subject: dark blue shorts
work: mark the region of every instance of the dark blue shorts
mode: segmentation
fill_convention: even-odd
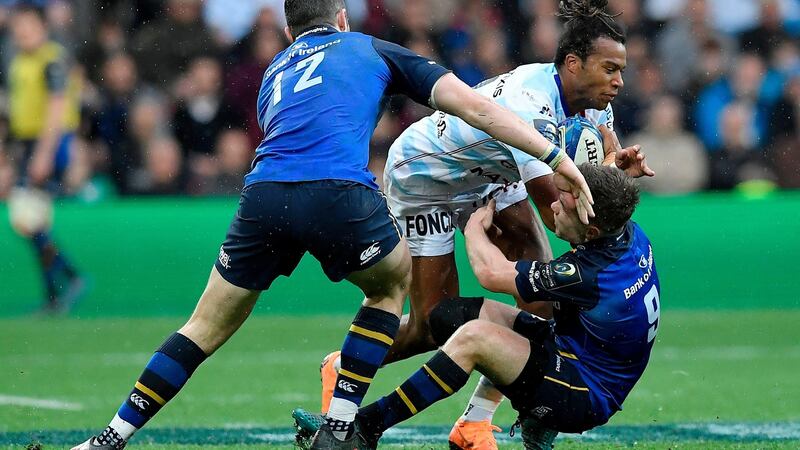
[[[556,346],[550,323],[523,312],[516,322],[513,329],[530,340],[531,352],[529,359],[519,378],[509,385],[496,387],[511,401],[513,407],[520,413],[520,419],[530,415],[546,427],[560,432],[573,433],[580,433],[605,423],[608,419],[596,411],[591,401],[588,387],[577,368],[570,362],[573,356],[559,351]]]
[[[337,283],[352,273],[366,269],[387,256],[400,241],[401,232],[389,210],[384,196],[378,191],[354,182],[335,180],[305,182],[262,182],[250,185],[243,189],[238,210],[231,224],[215,265],[224,279],[237,286],[253,290],[266,290],[279,275],[290,275],[306,252],[311,253],[320,263],[328,278]]]

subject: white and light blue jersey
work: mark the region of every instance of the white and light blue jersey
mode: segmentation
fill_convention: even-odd
[[[489,184],[507,185],[521,180],[525,181],[552,173],[547,165],[524,152],[497,141],[487,134],[470,126],[460,118],[438,111],[410,126],[391,146],[384,175],[390,198],[395,195],[405,197],[424,196],[430,201],[444,201],[456,194],[479,190]],[[485,81],[475,87],[476,91],[515,113],[553,142],[557,142],[557,124],[573,114],[581,114],[597,125],[605,125],[613,130],[613,112],[610,105],[604,110],[569,111],[563,97],[561,82],[554,63],[523,65],[510,72]]]

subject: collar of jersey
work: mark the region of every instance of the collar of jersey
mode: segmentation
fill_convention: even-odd
[[[623,246],[625,246],[630,239],[630,237],[632,222],[628,221],[620,234],[615,234],[598,238],[575,246],[574,247],[579,250],[590,249],[605,249]]]
[[[339,32],[339,30],[334,27],[330,25],[324,24],[318,24],[305,29],[304,31],[299,34],[295,40],[296,41],[308,36],[312,35],[325,33],[326,34]]]
[[[566,117],[571,117],[572,115],[567,104],[566,105],[562,82],[558,73],[554,74],[554,79],[558,89],[559,93],[559,99],[563,110]]]

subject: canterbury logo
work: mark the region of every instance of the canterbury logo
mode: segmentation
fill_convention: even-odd
[[[136,405],[138,407],[143,410],[147,408],[149,406],[149,402],[134,392],[130,397],[130,401]]]
[[[345,391],[350,393],[354,393],[356,388],[358,386],[352,383],[351,383],[344,380],[340,380],[338,383],[338,388]]]
[[[360,258],[362,265],[374,258],[380,251],[379,243],[376,242],[369,247],[361,253]]]

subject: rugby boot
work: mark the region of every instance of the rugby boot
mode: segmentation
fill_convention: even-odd
[[[311,443],[310,449],[315,450],[372,450],[377,449],[377,439],[373,441],[368,440],[365,435],[361,433],[357,419],[354,425],[355,429],[351,437],[344,440],[340,440],[335,437],[330,427],[324,422],[316,433]]]
[[[73,447],[71,450],[121,450],[126,445],[123,443],[121,447],[117,447],[112,445],[101,445],[96,443],[96,436],[93,436],[83,443]]]
[[[324,415],[309,412],[301,408],[297,408],[292,412],[292,416],[295,420],[295,426],[297,431],[296,438],[297,445],[302,449],[318,448],[312,446],[312,439],[316,439],[316,435],[324,426],[330,434],[330,429],[326,424]],[[367,432],[361,416],[357,415],[354,424],[355,429],[353,437],[359,436],[361,447],[356,446],[351,448],[366,449],[372,449],[377,448],[377,443],[381,436],[381,433],[373,433]],[[331,434],[329,438],[339,442],[351,442],[349,441],[340,441]],[[325,437],[326,442],[329,437]]]
[[[315,434],[325,422],[325,419],[323,415],[309,412],[301,408],[297,408],[292,411],[292,417],[295,421],[296,436],[295,437],[297,446],[302,449],[309,449],[313,438]]]
[[[327,355],[323,360],[320,366],[320,375],[322,384],[321,407],[321,411],[323,415],[328,412],[333,396],[339,369],[341,365],[340,358],[341,352],[337,350]]]
[[[554,447],[554,442],[558,434],[558,432],[544,426],[531,416],[524,419],[518,419],[517,423],[521,425],[523,443],[526,450],[552,450]]]
[[[490,420],[475,422],[468,422],[463,419],[459,419],[451,430],[449,437],[450,450],[468,449],[483,450],[497,450],[498,446],[493,432],[503,432],[500,428],[492,424]]]

